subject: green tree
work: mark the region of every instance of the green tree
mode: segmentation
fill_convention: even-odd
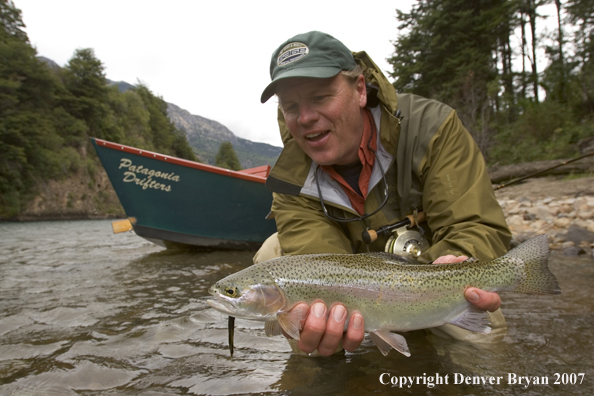
[[[136,147],[142,148],[152,151],[156,151],[152,141],[151,129],[149,124],[151,116],[140,95],[133,89],[129,89],[124,92],[120,92],[114,89],[109,95],[110,101],[110,106],[113,110],[116,122],[125,132],[125,138],[121,143]]]
[[[59,159],[58,154],[62,145],[62,140],[56,132],[54,125],[53,101],[58,82],[50,73],[48,68],[36,58],[36,51],[31,46],[25,33],[20,10],[16,9],[12,2],[0,1],[0,161],[0,215],[9,216],[19,212],[23,203],[28,197],[37,178],[54,177],[59,173]]]
[[[121,142],[125,135],[123,130],[117,125],[114,113],[109,103],[110,91],[104,72],[104,67],[101,61],[97,59],[92,48],[76,49],[74,56],[69,61],[62,73],[65,89],[60,96],[60,103],[73,116],[84,121],[87,127],[87,134],[91,136]]]
[[[520,15],[528,15],[532,45],[526,45],[527,39],[523,40],[522,50],[523,56],[529,59],[531,68],[530,78],[522,78],[520,99],[518,116],[514,121],[498,124],[499,132],[496,137],[497,144],[491,152],[491,161],[506,164],[549,159],[568,158],[578,154],[578,143],[583,139],[594,135],[594,126],[592,117],[594,108],[594,86],[590,83],[594,81],[588,73],[588,62],[593,54],[588,53],[589,39],[592,29],[594,6],[591,1],[573,0],[565,2],[555,0],[557,27],[549,38],[549,43],[545,48],[549,63],[542,73],[537,72],[535,65],[535,49],[538,45],[536,39],[536,22],[540,17],[536,9],[548,1],[521,0]],[[528,98],[525,93],[528,83],[534,92]],[[545,89],[546,97],[538,97],[538,91],[541,87]],[[567,10],[568,19],[563,20],[563,9]],[[566,46],[571,40],[574,45]],[[567,33],[575,32],[573,37]],[[530,52],[530,56],[523,55]]]
[[[530,62],[531,70],[530,78],[528,80],[533,84],[533,100],[538,104],[540,100],[539,95],[539,86],[540,88],[539,75],[537,65],[538,63],[537,52],[539,44],[539,39],[537,33],[537,20],[541,17],[538,13],[538,8],[550,2],[548,0],[518,0],[519,10],[522,15],[527,17],[530,30],[531,43],[530,48],[531,55],[528,58]],[[523,37],[523,45],[527,45],[527,40]],[[526,52],[523,47],[523,53],[527,53]],[[523,83],[527,82],[523,79]]]
[[[13,1],[0,0],[0,26],[3,36],[12,37],[28,43],[28,38],[26,34],[23,30],[25,26],[22,20],[21,11],[15,7]]]
[[[76,97],[92,97],[99,101],[106,101],[108,93],[108,89],[107,80],[104,73],[104,67],[101,61],[95,55],[93,49],[88,48],[76,50],[74,55],[69,61],[65,69],[64,78],[65,85],[70,92]]]
[[[594,3],[590,0],[567,0],[566,9],[569,15],[569,21],[577,27],[574,39],[574,45],[576,49],[574,61],[576,65],[575,76],[577,80],[581,98],[575,105],[579,117],[583,117],[592,119],[594,115]]]
[[[215,164],[216,166],[237,171],[242,169],[241,165],[238,159],[235,151],[231,142],[226,141],[221,144],[218,152],[215,159]]]
[[[139,84],[134,90],[139,96],[144,104],[149,116],[149,124],[151,140],[156,151],[195,161],[196,157],[187,140],[185,134],[177,129],[168,117],[167,112],[167,104],[162,98],[155,96],[144,84]]]
[[[424,96],[437,99],[456,108],[461,118],[483,151],[486,152],[494,131],[491,126],[494,109],[494,97],[499,92],[500,76],[494,59],[499,46],[506,47],[506,53],[510,53],[508,38],[513,27],[512,15],[514,10],[509,1],[501,0],[418,0],[409,13],[398,11],[399,29],[402,33],[394,42],[395,53],[388,60],[394,70],[389,74],[395,79],[394,86],[400,92],[411,92]],[[511,63],[508,56],[501,61],[505,66]],[[508,84],[507,89],[513,91],[513,87]]]

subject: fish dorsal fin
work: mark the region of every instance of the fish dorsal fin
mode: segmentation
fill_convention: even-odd
[[[301,324],[301,320],[304,316],[305,312],[300,309],[295,308],[288,311],[277,314],[277,319],[280,326],[288,335],[297,340],[299,340],[300,336]]]
[[[279,322],[275,320],[273,321],[266,321],[265,324],[265,332],[266,336],[270,337],[282,334],[281,328]]]
[[[376,257],[383,260],[387,261],[391,261],[395,262],[399,264],[411,264],[414,262],[409,261],[406,257],[396,254],[384,252],[369,252],[365,253],[359,253],[359,255],[371,257]],[[415,262],[413,263],[417,264],[419,263]]]
[[[488,334],[491,332],[490,323],[489,317],[487,312],[480,310],[473,305],[469,305],[468,309],[451,321],[449,323],[456,326],[470,331],[479,333]]]
[[[370,335],[375,344],[383,355],[386,356],[392,348],[396,350],[409,358],[411,356],[406,341],[404,337],[398,334],[387,331],[371,331]]]

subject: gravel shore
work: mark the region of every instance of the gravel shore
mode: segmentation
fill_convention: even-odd
[[[496,191],[496,196],[503,209],[514,239],[513,243],[519,243],[535,235],[548,234],[551,249],[565,255],[588,255],[594,257],[594,176],[571,180],[564,180],[559,178],[549,177],[528,180],[524,183],[507,187]]]

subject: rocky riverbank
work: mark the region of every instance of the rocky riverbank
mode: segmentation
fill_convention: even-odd
[[[81,169],[70,177],[64,179],[39,182],[37,195],[27,203],[26,207],[17,215],[4,218],[0,217],[0,221],[43,221],[66,220],[125,218],[125,213],[109,180],[105,171],[100,167],[91,177],[86,169]]]
[[[509,226],[513,235],[514,243],[519,243],[535,235],[548,234],[551,248],[558,253],[571,256],[584,255],[594,256],[594,177],[587,177],[571,180],[567,180],[551,177],[530,180],[523,184],[512,186],[496,191],[497,198],[504,211]]]

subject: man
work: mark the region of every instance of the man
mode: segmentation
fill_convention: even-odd
[[[393,87],[365,52],[352,53],[338,40],[320,31],[296,35],[279,46],[272,56],[270,70],[272,80],[261,95],[262,104],[276,93],[279,103],[278,120],[284,148],[265,185],[275,193],[272,208],[279,232],[269,239],[255,257],[255,263],[283,254],[334,253],[355,253],[369,251],[383,251],[387,236],[369,245],[363,243],[362,231],[395,223],[408,215],[424,212],[427,219],[423,229],[432,246],[418,258],[420,262],[446,263],[459,262],[471,257],[487,260],[505,254],[511,237],[502,212],[495,198],[481,153],[453,110],[444,104],[409,94],[396,94]],[[328,308],[323,302],[316,302],[310,307],[303,303],[293,308],[302,312],[302,331],[297,347],[308,354],[316,350],[323,355],[331,355],[341,344],[348,351],[356,349],[364,338],[364,319],[357,311],[351,316],[345,333],[346,309],[339,302]],[[466,298],[481,309],[495,312],[501,304],[498,294],[470,288],[465,293]],[[506,324],[500,314],[491,322]]]

